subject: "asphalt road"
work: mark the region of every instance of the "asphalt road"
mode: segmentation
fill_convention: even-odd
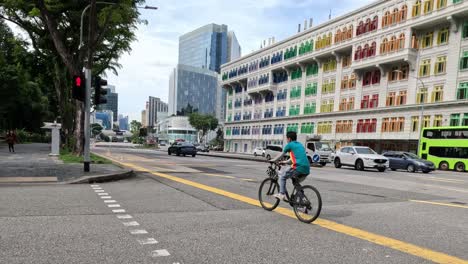
[[[265,177],[266,164],[256,162],[197,156],[196,158],[169,156],[165,153],[146,150],[115,148],[96,148],[97,152],[138,171],[138,177],[122,181],[92,185],[0,185],[0,263],[432,263],[468,263],[468,174],[435,172],[430,174],[399,172],[354,171],[350,169],[312,168],[312,174],[302,183],[316,186],[321,192],[324,206],[320,218],[311,225],[300,222],[291,215],[287,204],[270,213],[255,205],[259,184]]]

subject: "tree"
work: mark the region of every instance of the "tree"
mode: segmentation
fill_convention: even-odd
[[[217,128],[218,126],[218,122],[217,118],[211,115],[205,115],[196,113],[192,113],[189,117],[189,122],[191,126],[198,130],[200,136],[199,141],[201,142],[208,132],[213,130]]]
[[[29,37],[33,48],[43,57],[50,61],[45,70],[53,74],[53,81],[59,103],[62,120],[74,120],[73,127],[63,127],[66,133],[73,131],[76,142],[74,151],[81,153],[83,149],[83,104],[78,101],[70,103],[71,76],[79,74],[84,65],[93,70],[93,75],[98,75],[109,69],[116,72],[120,65],[116,62],[122,53],[130,51],[130,44],[135,38],[136,26],[143,21],[139,19],[139,13],[136,6],[145,0],[107,0],[117,5],[98,5],[96,0],[79,1],[45,0],[17,1],[0,0],[0,19],[9,20],[25,30]],[[84,26],[84,45],[79,44],[81,15],[84,8],[90,5],[87,15],[87,22]],[[75,115],[69,116],[73,110]]]
[[[91,124],[91,128],[92,134],[94,137],[102,133],[103,128],[100,124],[96,123],[92,123],[94,124]]]
[[[140,129],[142,126],[141,122],[135,121],[137,120],[132,120],[130,124],[130,128],[132,133],[134,134],[138,134]]]

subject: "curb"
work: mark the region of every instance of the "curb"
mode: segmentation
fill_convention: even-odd
[[[261,162],[265,163],[269,162],[267,160],[257,159],[253,159],[250,157],[232,156],[226,156],[216,155],[203,153],[197,153],[197,155],[204,156],[214,157],[221,158],[231,159],[244,160],[257,162]]]
[[[104,182],[115,181],[124,179],[131,178],[136,176],[133,171],[134,170],[129,170],[124,172],[113,174],[91,175],[93,176],[83,176],[79,178],[68,181],[63,182],[59,182],[62,184],[73,184],[94,183],[100,183]]]

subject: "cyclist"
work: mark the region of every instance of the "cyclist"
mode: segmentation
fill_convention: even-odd
[[[310,164],[307,157],[305,149],[301,143],[297,142],[297,133],[293,131],[289,131],[286,135],[288,144],[284,148],[282,153],[271,162],[277,162],[288,153],[290,157],[289,160],[280,162],[280,164],[291,165],[289,168],[283,168],[280,173],[279,178],[280,192],[274,195],[277,199],[284,200],[286,191],[286,180],[293,177],[296,177],[302,181],[305,177],[309,175],[310,171]]]

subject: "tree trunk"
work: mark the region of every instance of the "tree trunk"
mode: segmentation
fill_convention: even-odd
[[[74,152],[79,155],[82,155],[84,151],[84,124],[83,103],[79,101],[76,101],[75,105],[76,109],[75,114],[75,124],[74,135],[75,141]]]

